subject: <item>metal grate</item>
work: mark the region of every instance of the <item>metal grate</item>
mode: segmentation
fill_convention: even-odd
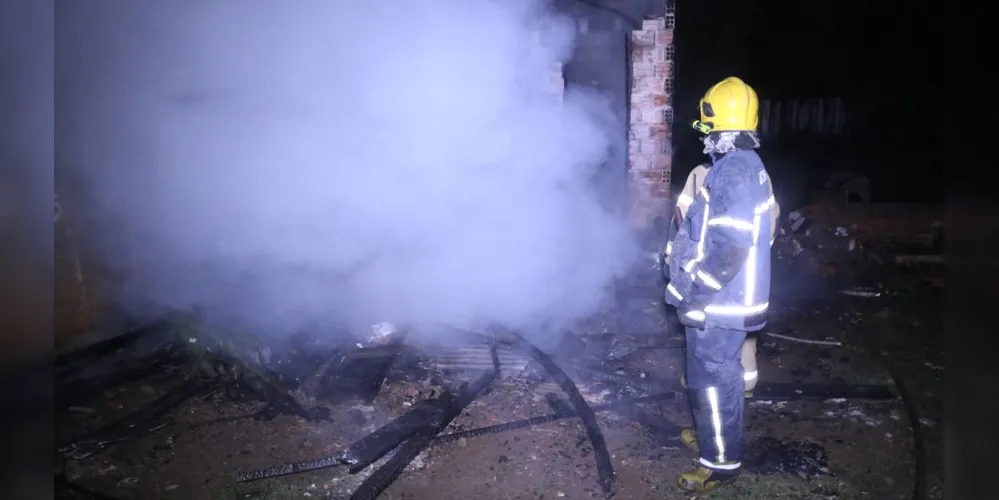
[[[673,110],[671,106],[667,106],[663,111],[663,123],[669,125],[673,124]]]
[[[665,25],[665,29],[670,31],[674,30],[675,26],[675,16],[671,13],[667,13],[664,17]]]

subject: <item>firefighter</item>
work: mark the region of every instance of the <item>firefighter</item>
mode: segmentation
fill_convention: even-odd
[[[769,300],[771,211],[775,201],[771,193],[770,178],[757,152],[758,99],[754,90],[738,78],[730,77],[711,87],[700,101],[700,118],[693,127],[703,133],[704,152],[711,157],[712,165],[691,201],[671,246],[666,302],[677,308],[680,321],[685,325],[687,346],[686,381],[694,418],[694,428],[684,430],[680,438],[700,455],[693,470],[681,474],[677,484],[689,491],[708,491],[737,477],[740,472],[745,382],[740,353],[746,334],[763,328]]]
[[[695,167],[688,176],[685,184],[677,200],[674,219],[674,223],[671,227],[670,237],[665,249],[663,261],[668,265],[673,239],[695,195],[703,184],[704,178],[711,166],[710,164],[702,164]],[[745,397],[751,397],[758,379],[758,374],[756,358],[756,347],[757,339],[753,336],[748,338],[744,341],[741,351],[741,361],[743,369],[745,384]],[[770,235],[770,245],[772,246],[776,237],[777,223],[780,216],[780,206],[775,202],[770,209],[771,230]],[[686,388],[685,377],[681,377],[681,384]],[[768,183],[770,187],[770,196],[773,196],[772,184]]]

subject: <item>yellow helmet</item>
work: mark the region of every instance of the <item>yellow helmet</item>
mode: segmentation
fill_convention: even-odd
[[[692,127],[703,133],[726,131],[756,131],[758,123],[758,110],[759,104],[756,92],[748,85],[740,79],[735,77],[728,77],[710,88],[700,102],[700,120],[694,122]]]

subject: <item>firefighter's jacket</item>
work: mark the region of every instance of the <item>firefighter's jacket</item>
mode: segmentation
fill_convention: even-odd
[[[666,300],[692,318],[704,321],[706,327],[730,328],[748,331],[759,330],[765,326],[765,312],[768,306],[770,279],[770,240],[767,236],[773,235],[773,208],[776,203],[765,167],[756,152],[739,150],[724,154],[704,176],[704,182],[695,194],[672,242],[669,268],[670,282],[667,286]]]
[[[680,224],[685,217],[695,195],[703,184],[706,175],[709,170],[706,164],[702,164],[695,167],[690,173],[676,202],[675,217],[676,223],[670,226],[670,232],[664,252],[664,262],[668,265],[672,247],[672,242],[675,237]],[[771,221],[770,242],[771,246],[775,240],[780,212],[780,205],[775,201],[770,211]],[[770,189],[770,196],[773,197],[773,191],[772,184],[768,182]]]

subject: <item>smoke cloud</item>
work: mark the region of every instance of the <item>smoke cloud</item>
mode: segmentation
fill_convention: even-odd
[[[608,154],[609,138],[623,133],[605,125],[612,111],[599,95],[570,90],[558,101],[551,63],[571,57],[574,25],[538,0],[196,1],[61,2],[57,16],[58,165],[65,178],[79,179],[92,201],[80,208],[81,234],[120,279],[114,299],[132,314],[155,315],[169,309],[198,307],[208,315],[258,330],[284,334],[333,322],[363,329],[375,322],[483,324],[492,322],[523,329],[572,321],[597,310],[612,279],[629,266],[636,254],[629,227],[592,181]]]

